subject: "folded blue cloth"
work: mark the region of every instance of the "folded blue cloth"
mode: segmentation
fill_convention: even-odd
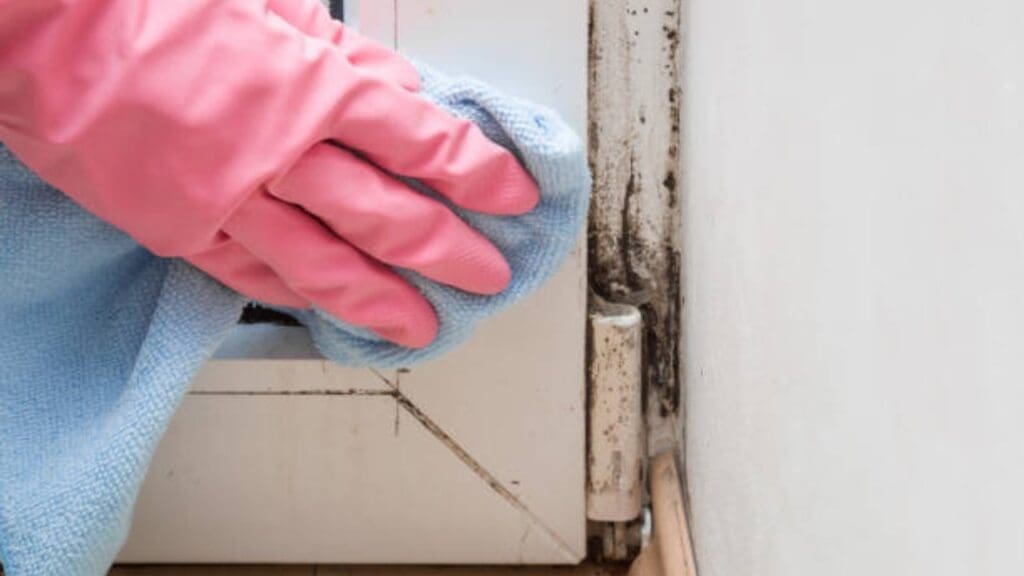
[[[126,537],[131,509],[155,446],[196,371],[237,321],[245,300],[181,261],[157,258],[120,232],[99,221],[34,176],[0,146],[0,561],[10,576],[103,575]],[[474,80],[449,78],[423,68],[424,94],[454,113],[474,120],[490,138],[515,151],[539,183],[542,201],[533,213],[515,218],[497,218],[455,210],[494,241],[510,261],[513,273],[511,287],[496,298],[469,295],[402,271],[431,300],[440,318],[440,337],[423,350],[405,350],[315,311],[290,311],[309,327],[324,356],[349,365],[406,366],[442,354],[467,338],[479,321],[529,293],[555,272],[572,248],[585,220],[590,184],[583,147],[571,130],[552,112],[501,94]]]

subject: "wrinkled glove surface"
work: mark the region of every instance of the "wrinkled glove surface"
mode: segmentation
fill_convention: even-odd
[[[317,0],[177,0],[170,2],[127,0],[0,0],[0,140],[39,176],[158,255],[183,257],[242,294],[276,305],[319,309],[406,347],[423,347],[437,336],[437,318],[427,299],[391,268],[398,267],[470,293],[497,294],[509,284],[511,269],[499,250],[440,201],[415,191],[393,174],[423,182],[453,206],[490,215],[516,215],[530,211],[539,199],[536,184],[510,153],[488,140],[472,122],[454,117],[418,94],[420,79],[415,69],[398,54],[344,29]]]

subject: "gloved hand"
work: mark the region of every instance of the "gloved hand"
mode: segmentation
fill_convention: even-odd
[[[314,306],[405,346],[425,346],[436,336],[437,320],[428,301],[385,264],[411,269],[433,280],[481,294],[499,293],[509,282],[510,268],[496,248],[439,202],[412,190],[390,174],[417,178],[461,207],[500,216],[529,212],[538,200],[537,187],[511,154],[488,140],[472,123],[452,117],[416,94],[418,75],[400,56],[345,29],[315,0],[0,0],[0,139],[31,169],[96,215],[113,224],[159,255],[184,257],[230,287],[266,303],[296,307]]]

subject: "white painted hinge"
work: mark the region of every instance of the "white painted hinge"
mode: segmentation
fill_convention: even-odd
[[[605,303],[595,296],[590,315],[588,492],[587,511],[589,520],[604,522],[628,522],[636,519],[641,515],[643,500],[644,419],[642,412],[642,316],[635,306]]]

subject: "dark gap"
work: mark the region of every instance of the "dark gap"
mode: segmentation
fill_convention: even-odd
[[[344,9],[344,0],[330,0],[329,4],[329,8],[332,15],[335,18],[343,21]]]
[[[284,326],[301,326],[300,322],[293,317],[285,313],[265,307],[257,303],[251,303],[246,305],[239,320],[239,324],[272,324]]]
[[[188,393],[191,395],[216,396],[381,396],[394,397],[396,393],[390,390],[359,389],[339,390],[330,390],[323,389],[319,390],[271,391],[235,391],[229,390],[221,391],[195,390]]]

